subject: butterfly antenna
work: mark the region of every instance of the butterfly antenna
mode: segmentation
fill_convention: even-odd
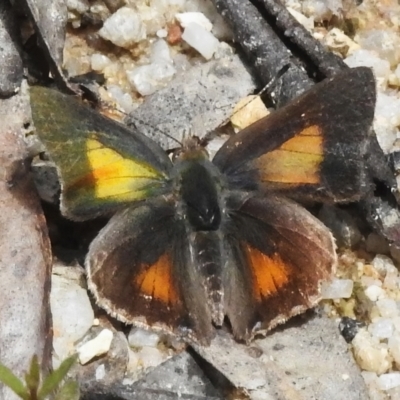
[[[163,131],[155,126],[153,126],[147,122],[135,116],[135,121],[153,130],[161,135],[165,136],[175,142],[180,146],[182,146],[182,142],[177,139],[171,135]],[[117,111],[121,114],[126,117],[129,117],[129,113],[128,113],[117,105],[112,105],[106,101],[102,100],[101,99],[101,104],[102,104],[108,107],[112,108]],[[138,129],[134,121],[130,124],[137,129]]]
[[[147,127],[150,128],[161,135],[162,135],[170,139],[176,143],[180,146],[182,146],[182,142],[177,139],[171,135],[165,132],[158,128],[135,116],[135,120]],[[137,127],[133,121],[132,124],[132,125],[136,127],[137,129]]]

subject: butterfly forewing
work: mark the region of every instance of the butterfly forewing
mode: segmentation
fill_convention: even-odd
[[[283,108],[258,121],[228,140],[216,155],[213,161],[228,176],[233,187],[253,189],[257,188],[275,190],[296,199],[332,202],[356,201],[368,189],[365,185],[365,154],[374,112],[376,94],[374,77],[370,69],[361,67],[346,71],[322,82]]]
[[[85,220],[118,209],[127,204],[150,197],[164,190],[169,173],[172,165],[164,151],[154,142],[139,133],[129,130],[121,124],[104,117],[93,110],[78,103],[75,99],[53,90],[41,87],[32,87],[30,91],[32,110],[32,117],[38,134],[59,170],[62,185],[61,206],[63,213],[72,219]]]

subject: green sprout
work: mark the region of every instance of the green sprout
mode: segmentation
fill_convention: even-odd
[[[70,357],[63,361],[58,368],[42,379],[38,359],[36,355],[32,358],[29,371],[25,373],[25,383],[21,380],[8,368],[0,363],[0,382],[7,386],[23,400],[79,400],[79,388],[77,383],[71,380],[63,381],[70,369],[76,361],[76,356]]]

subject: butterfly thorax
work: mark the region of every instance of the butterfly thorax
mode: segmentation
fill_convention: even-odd
[[[220,177],[217,170],[209,160],[205,151],[198,147],[182,153],[175,165],[175,179],[177,188],[179,192],[180,206],[182,214],[189,223],[191,228],[195,231],[215,231],[220,227],[221,219],[220,190],[221,190]]]

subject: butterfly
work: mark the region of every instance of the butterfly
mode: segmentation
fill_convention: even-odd
[[[48,88],[30,87],[32,114],[37,133],[57,167],[62,187],[60,204],[63,215],[71,220],[82,221],[105,215],[113,215],[91,244],[85,261],[89,288],[100,307],[122,322],[167,333],[205,345],[209,344],[217,328],[228,322],[235,339],[248,342],[258,333],[263,333],[319,303],[321,283],[332,278],[337,260],[334,239],[330,231],[302,205],[312,202],[336,203],[356,201],[366,194],[369,188],[366,170],[366,150],[373,120],[376,96],[374,76],[369,68],[359,67],[343,72],[316,85],[287,105],[229,138],[211,161],[195,137],[188,140],[173,162],[158,144],[141,134],[103,116],[70,97]]]

